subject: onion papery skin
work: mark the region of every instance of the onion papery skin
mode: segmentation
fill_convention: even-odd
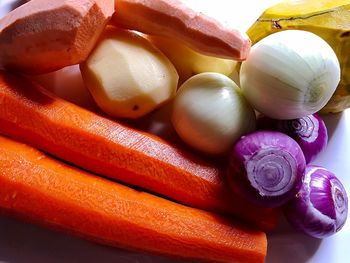
[[[304,173],[306,164],[303,153],[299,145],[290,137],[282,133],[275,131],[256,131],[241,138],[234,146],[230,156],[227,174],[227,178],[229,185],[234,192],[257,204],[267,207],[277,207],[282,205],[289,201],[299,191],[301,184],[301,180]]]
[[[305,158],[307,164],[311,162],[327,147],[328,139],[328,135],[327,128],[324,122],[321,117],[317,114],[313,114],[301,118],[290,120],[282,120],[272,119],[265,116],[259,118],[257,122],[257,129],[269,129],[279,131],[288,135],[294,139],[298,143],[302,150],[304,154]]]
[[[341,74],[339,61],[334,51],[325,40],[313,33],[301,30],[283,30],[267,36],[262,39],[252,46],[250,53],[246,60],[242,62],[240,70],[240,86],[247,100],[258,112],[275,119],[294,119],[313,114],[321,110],[331,98],[339,83]]]
[[[172,104],[172,114],[171,121],[175,130],[181,139],[194,149],[211,156],[226,156],[229,152],[236,141],[243,135],[255,130],[256,120],[256,116],[253,109],[246,100],[238,86],[228,77],[222,74],[213,72],[205,72],[193,76],[184,82],[179,89]]]
[[[310,236],[317,238],[324,238],[334,234],[340,230],[344,225],[347,219],[348,209],[348,198],[344,187],[338,178],[331,172],[321,166],[308,165],[306,169],[300,190],[296,196],[289,202],[285,206],[283,210],[286,218],[289,223],[297,229]]]

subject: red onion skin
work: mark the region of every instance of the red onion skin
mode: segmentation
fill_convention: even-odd
[[[258,118],[257,125],[257,129],[264,130],[273,130],[281,132],[286,134],[293,138],[297,142],[301,148],[304,154],[305,158],[307,164],[313,161],[321,152],[325,150],[328,140],[328,134],[326,126],[324,122],[321,117],[317,114],[313,114],[305,117],[293,120],[277,120],[266,117],[265,116]],[[301,134],[298,130],[292,127],[292,122],[297,122],[308,118],[317,122],[315,126],[312,130],[312,134],[307,138],[305,134]],[[315,137],[315,140],[307,140],[311,137]]]
[[[301,185],[301,181],[306,165],[304,156],[298,144],[290,137],[282,133],[274,131],[256,131],[241,138],[234,146],[229,158],[229,163],[227,173],[227,180],[230,187],[233,191],[254,203],[267,207],[278,207],[285,203],[294,196],[298,192]],[[264,156],[264,153],[275,153],[278,155],[268,155],[272,158],[266,157],[262,158],[273,160],[275,157],[278,166],[280,159],[283,161],[288,159],[295,164],[293,176],[289,187],[286,191],[276,195],[273,193],[263,193],[252,184],[252,173],[248,168],[248,164],[250,160],[254,160],[257,156]],[[261,162],[262,167],[258,166],[254,171],[266,171],[265,167],[272,166],[268,163]],[[259,174],[253,178],[258,181]],[[262,155],[258,154],[262,152]]]
[[[337,177],[331,172],[322,167],[312,165],[308,165],[306,168],[305,174],[300,190],[293,199],[284,206],[283,211],[288,222],[298,230],[310,236],[317,238],[324,238],[334,234],[340,230],[346,222],[348,210],[348,199],[344,187]],[[340,209],[336,209],[337,203],[332,192],[332,184],[335,189],[339,189],[339,192],[335,191]]]

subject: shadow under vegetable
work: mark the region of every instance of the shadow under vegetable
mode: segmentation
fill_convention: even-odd
[[[268,251],[266,261],[266,263],[304,263],[308,262],[315,254],[319,248],[322,241],[322,239],[313,238],[306,235],[292,228],[284,218],[282,218],[278,226],[275,230],[268,234]]]

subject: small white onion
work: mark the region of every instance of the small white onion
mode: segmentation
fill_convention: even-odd
[[[247,60],[242,63],[240,74],[240,84],[244,94],[254,108],[265,115],[277,119],[295,119],[310,115],[318,111],[325,106],[334,92],[340,80],[340,66],[336,55],[331,47],[320,37],[310,32],[299,30],[288,30],[275,33],[268,36],[257,43],[253,46]]]
[[[173,107],[172,122],[175,129],[181,138],[187,143],[196,149],[209,154],[222,154],[228,152],[236,140],[241,136],[255,129],[255,114],[253,109],[247,102],[238,86],[229,78],[219,73],[208,72],[195,75],[182,84],[175,98]]]

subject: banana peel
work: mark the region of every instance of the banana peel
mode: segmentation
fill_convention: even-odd
[[[247,33],[251,39],[253,44],[270,34],[283,30],[295,29],[308,31],[316,34],[325,40],[334,50],[339,60],[342,72],[341,75],[341,80],[335,92],[329,102],[321,111],[322,113],[338,112],[342,111],[350,107],[350,0],[286,0],[268,8],[264,12],[248,30]]]

